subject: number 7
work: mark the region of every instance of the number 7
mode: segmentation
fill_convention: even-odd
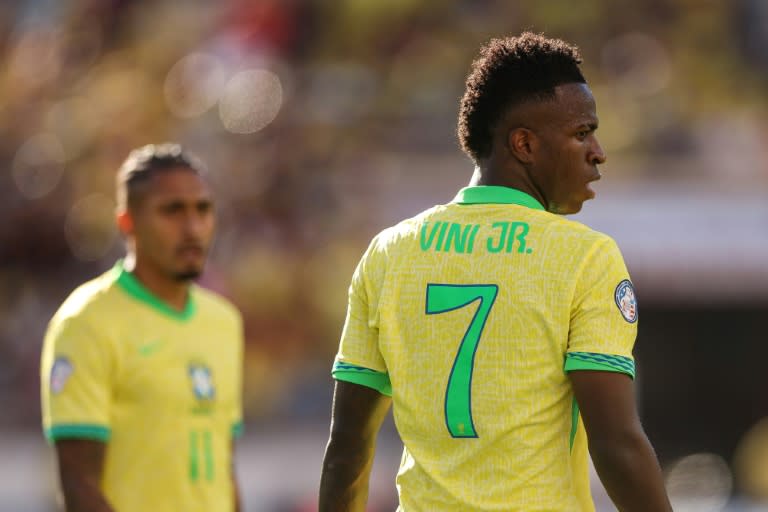
[[[445,399],[445,417],[446,425],[451,435],[458,438],[478,438],[473,422],[471,410],[471,387],[475,353],[485,324],[498,292],[498,285],[469,285],[427,284],[425,314],[441,314],[465,307],[479,299],[480,303],[460,343],[447,384]]]

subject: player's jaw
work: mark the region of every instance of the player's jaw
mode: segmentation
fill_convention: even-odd
[[[591,183],[595,182],[601,179],[602,175],[596,168],[593,174],[587,181],[585,186],[587,193],[587,200],[594,199],[596,195],[595,191],[591,188]]]
[[[570,201],[568,201],[567,205],[561,213],[564,214],[574,214],[580,212],[585,202],[595,198],[596,194],[594,190],[590,187],[590,183],[601,178],[597,177],[583,183],[581,187],[571,195]]]
[[[174,248],[174,270],[173,275],[176,280],[181,281],[193,280],[202,274],[207,256],[207,247],[202,243],[195,241],[187,241],[181,243]]]
[[[601,174],[594,167],[594,171],[589,173],[586,177],[581,177],[561,183],[558,191],[553,194],[548,206],[550,212],[562,215],[574,214],[580,212],[584,202],[594,198],[596,194],[591,187],[591,183],[601,179]]]

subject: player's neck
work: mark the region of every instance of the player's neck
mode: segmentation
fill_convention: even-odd
[[[475,167],[474,171],[468,186],[501,186],[515,189],[523,192],[533,197],[541,204],[545,206],[547,204],[543,195],[530,178],[529,174],[525,170],[519,169],[504,170],[500,171],[488,162]]]
[[[134,257],[128,256],[125,260],[124,268],[149,291],[158,298],[177,311],[184,311],[187,305],[189,290],[189,281],[173,279],[166,274]]]

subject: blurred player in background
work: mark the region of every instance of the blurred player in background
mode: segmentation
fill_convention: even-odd
[[[216,223],[213,200],[198,163],[175,144],[149,145],[133,151],[120,169],[117,181],[118,225],[127,242],[127,255],[110,270],[72,292],[50,322],[44,342],[41,370],[44,434],[55,446],[66,509],[72,512],[141,511],[164,512],[225,512],[241,510],[233,468],[233,439],[241,430],[241,390],[243,346],[242,321],[239,312],[226,300],[191,283],[202,273]]]
[[[347,317],[333,371],[336,381],[329,441],[321,473],[320,512],[364,511],[377,433],[391,403],[404,450],[397,483],[402,511],[594,511],[589,489],[587,443],[597,471],[612,500],[621,511],[671,511],[656,457],[639,421],[635,404],[633,351],[638,317],[632,285],[619,249],[611,238],[561,216],[580,211],[583,202],[595,196],[589,184],[601,177],[597,167],[606,157],[594,134],[598,124],[594,99],[580,70],[579,50],[561,41],[526,32],[519,37],[491,40],[481,51],[468,76],[459,114],[459,136],[462,147],[476,164],[471,181],[449,204],[437,206],[376,235],[352,276]]]

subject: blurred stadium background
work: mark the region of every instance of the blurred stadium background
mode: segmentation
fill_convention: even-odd
[[[221,229],[204,283],[231,298],[244,312],[247,332],[246,433],[240,444],[238,466],[248,511],[285,512],[313,511],[327,428],[332,384],[329,371],[343,320],[348,278],[371,236],[386,225],[450,198],[468,179],[472,168],[455,143],[456,110],[467,68],[478,46],[490,37],[531,29],[571,40],[582,48],[587,76],[597,97],[601,139],[609,156],[596,199],[576,218],[615,237],[623,250],[640,299],[641,317],[637,352],[641,411],[647,431],[658,451],[678,512],[768,510],[768,287],[768,0],[601,0],[524,2],[507,0],[160,0],[5,0],[0,3],[0,389],[0,512],[45,512],[57,510],[53,458],[40,433],[38,363],[43,331],[53,310],[76,285],[109,267],[123,252],[113,226],[113,174],[130,149],[150,142],[179,140],[208,162],[218,196]],[[390,422],[383,432],[372,486],[370,511],[393,511],[396,500],[393,479],[401,450]],[[595,492],[601,511],[611,510],[596,481]]]

